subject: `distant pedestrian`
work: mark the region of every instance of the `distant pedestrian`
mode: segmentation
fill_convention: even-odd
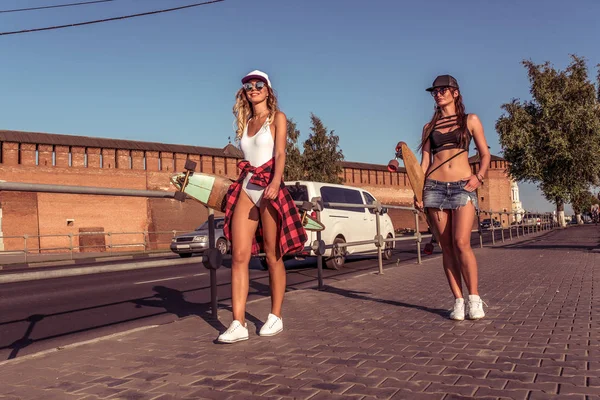
[[[237,121],[237,137],[245,158],[238,165],[241,171],[237,180],[229,189],[225,214],[224,235],[232,242],[232,261],[231,274],[233,321],[225,332],[218,337],[219,342],[232,343],[248,339],[248,331],[245,319],[246,303],[249,287],[249,263],[252,255],[264,251],[269,270],[271,297],[271,311],[259,332],[260,336],[274,336],[283,330],[281,311],[286,285],[286,273],[282,257],[288,252],[296,252],[302,250],[307,239],[307,235],[302,225],[299,213],[283,182],[287,139],[287,120],[285,114],[279,110],[277,99],[267,74],[256,69],[242,78],[242,88],[237,91],[233,112]]]
[[[449,75],[437,76],[430,88],[426,89],[435,98],[435,111],[433,117],[424,127],[419,148],[422,153],[421,165],[426,177],[422,202],[415,201],[415,207],[428,213],[431,222],[435,231],[439,233],[439,240],[443,256],[443,267],[455,300],[450,316],[452,320],[479,319],[484,317],[483,303],[478,293],[478,269],[476,259],[470,244],[470,240],[478,205],[476,190],[483,182],[491,158],[481,122],[476,114],[466,114],[459,86],[455,78]],[[471,140],[473,138],[479,154],[479,169],[474,174],[467,156]],[[462,278],[465,282],[469,293],[467,302],[463,297]]]

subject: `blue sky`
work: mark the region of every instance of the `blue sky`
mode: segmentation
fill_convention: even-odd
[[[0,129],[7,129],[222,147],[234,136],[232,106],[242,75],[256,68],[269,72],[283,111],[297,122],[303,142],[309,135],[309,116],[312,111],[340,137],[340,145],[347,161],[385,164],[392,156],[394,145],[402,139],[415,149],[424,123],[431,117],[433,101],[425,89],[438,74],[450,73],[458,79],[468,112],[480,115],[493,154],[502,155],[494,125],[501,113],[500,105],[514,98],[529,99],[529,83],[521,61],[528,58],[537,63],[548,61],[563,69],[569,62],[569,53],[585,57],[593,77],[599,62],[597,22],[600,6],[598,0],[464,1],[322,0],[227,0],[220,3],[165,14],[45,32],[0,36],[2,91]],[[85,21],[195,3],[200,0],[118,0],[94,5],[29,12],[0,14],[0,32]],[[535,185],[520,184],[522,200],[526,209],[548,211],[554,208],[541,197]],[[2,0],[0,10],[71,2],[65,0]]]

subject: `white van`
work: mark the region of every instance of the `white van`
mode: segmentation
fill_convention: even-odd
[[[376,217],[374,209],[341,207],[332,208],[325,205],[324,209],[321,213],[321,221],[326,228],[321,232],[322,238],[326,245],[337,243],[341,244],[345,243],[372,240],[376,238]],[[295,201],[310,201],[315,197],[321,197],[324,203],[372,204],[377,200],[369,192],[363,189],[344,185],[307,181],[285,181],[286,187]],[[327,249],[325,255],[327,268],[340,269],[344,264],[346,255],[353,254],[372,253],[378,250],[374,243],[363,245],[343,247],[332,253],[332,249]],[[380,213],[380,227],[381,235],[385,238],[394,238],[394,228],[390,217],[385,209]],[[386,242],[382,257],[387,260],[391,259],[394,242]],[[317,237],[315,232],[308,231],[308,239],[305,246],[310,246]]]

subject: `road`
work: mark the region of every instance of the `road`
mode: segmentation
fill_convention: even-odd
[[[210,320],[210,279],[208,271],[199,263],[168,267],[144,269],[4,284],[0,285],[0,361],[14,358],[143,326],[167,323],[188,315],[198,315]],[[300,289],[307,286],[316,286],[317,271],[315,257],[302,261],[286,262],[288,291]],[[351,256],[344,268],[338,271],[324,269],[324,281],[343,279],[370,271],[377,271],[376,256]],[[269,295],[268,272],[262,269],[258,260],[253,260],[250,269],[250,290],[249,301]],[[227,260],[224,266],[217,271],[218,292],[220,317],[229,312],[230,286],[230,268]],[[397,242],[392,260],[384,262],[384,269],[416,262],[416,249],[414,241]],[[479,245],[479,237],[473,234],[473,246]],[[439,246],[436,250],[431,257],[440,257]],[[484,239],[490,240],[489,233]]]

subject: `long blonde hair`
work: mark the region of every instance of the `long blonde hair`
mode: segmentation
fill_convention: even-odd
[[[245,90],[243,87],[236,92],[236,101],[233,107],[233,113],[236,118],[236,140],[240,140],[248,123],[249,119],[253,117],[253,111],[251,103],[248,101]],[[272,122],[276,112],[279,111],[278,102],[275,94],[271,87],[266,85],[267,90],[268,90],[267,105],[269,112],[267,119],[270,124]]]

